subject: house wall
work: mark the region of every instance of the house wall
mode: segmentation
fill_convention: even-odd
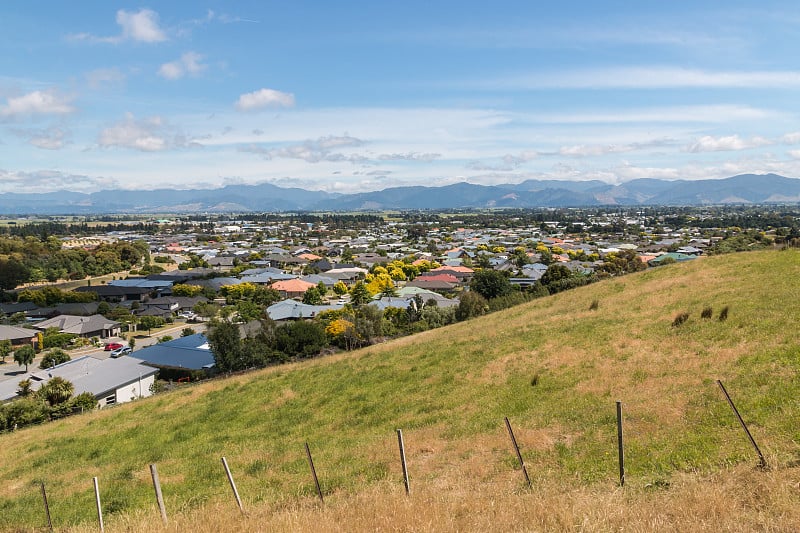
[[[118,388],[112,393],[98,399],[99,407],[101,408],[118,403],[124,403],[132,401],[132,399],[144,398],[152,395],[151,388],[155,380],[155,375],[150,375]]]

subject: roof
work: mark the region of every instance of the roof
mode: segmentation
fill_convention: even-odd
[[[314,283],[310,283],[299,279],[292,279],[288,280],[277,281],[270,286],[276,290],[286,292],[304,292],[312,287],[316,287]]]
[[[215,359],[204,333],[199,333],[149,346],[136,351],[134,355],[129,357],[139,359],[151,366],[166,368],[178,368],[192,370],[198,370],[209,368],[215,364]]]
[[[242,276],[241,281],[243,282],[259,284],[268,284],[277,281],[292,279],[296,278],[298,276],[281,272],[263,272],[257,274]]]
[[[465,266],[457,265],[447,266],[442,266],[432,269],[431,268],[431,272],[445,271],[445,272],[449,271],[456,272],[463,274],[469,274],[474,273],[474,270]]]
[[[145,288],[150,290],[158,288],[170,288],[173,284],[174,280],[159,280],[144,278],[127,278],[129,279],[112,280],[108,282],[108,286],[131,287],[138,287]]]
[[[21,374],[16,379],[0,381],[0,401],[10,400],[16,397],[19,382],[26,379],[31,379],[33,389],[37,390],[51,379],[58,376],[74,384],[74,396],[87,391],[97,397],[103,396],[110,391],[157,373],[157,369],[144,365],[141,360],[134,357],[122,357],[114,359],[97,359],[90,356],[85,356],[66,362],[49,369]]]
[[[84,334],[107,329],[112,329],[121,323],[108,319],[100,314],[88,316],[60,315],[50,319],[37,323],[35,327],[41,330],[45,330],[51,327],[55,327],[65,333]]]
[[[311,318],[324,311],[339,310],[343,308],[344,304],[320,305],[310,305],[288,299],[274,304],[266,309],[269,318],[277,321],[281,320],[294,319]]]
[[[37,335],[38,331],[20,327],[4,325],[0,325],[0,340],[23,340],[30,339]]]

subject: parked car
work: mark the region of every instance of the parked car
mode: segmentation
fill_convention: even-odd
[[[179,317],[186,319],[188,321],[194,320],[197,316],[194,312],[189,311],[185,311],[178,314]]]
[[[116,349],[111,352],[110,357],[115,358],[117,358],[131,353],[132,349],[128,346],[123,346],[117,349]]]
[[[105,343],[104,351],[111,351],[119,349],[125,346],[122,343],[116,342]]]

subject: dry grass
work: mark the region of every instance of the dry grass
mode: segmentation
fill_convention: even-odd
[[[800,254],[791,251],[734,255],[661,268],[581,288],[484,317],[357,351],[196,385],[166,395],[0,437],[6,455],[23,461],[0,463],[0,530],[37,522],[26,509],[38,505],[35,481],[44,478],[52,485],[59,527],[91,520],[90,476],[98,475],[118,509],[107,516],[110,530],[159,532],[146,463],[158,462],[172,519],[168,531],[541,531],[545,530],[630,531],[792,531],[798,529],[800,413],[800,362],[794,321],[800,313]],[[714,382],[724,379],[774,470],[767,472],[751,471],[754,457]],[[615,485],[616,456],[613,406],[616,399],[624,401],[629,485],[622,490]],[[536,489],[529,493],[523,486],[501,417],[510,417]],[[238,516],[221,472],[219,456],[226,455],[248,508],[247,517]],[[394,428],[403,427],[412,479],[412,497],[403,496]],[[315,502],[301,443],[310,441],[327,500],[323,507]],[[706,306],[731,307],[728,321],[701,320],[698,313]],[[670,327],[674,314],[686,310],[692,316],[679,328]],[[592,300],[603,302],[595,311],[587,310]]]
[[[746,467],[737,467],[706,476],[686,474],[677,477],[669,483],[629,486],[624,489],[605,484],[575,488],[563,484],[537,483],[532,490],[522,489],[518,478],[489,483],[470,484],[468,478],[453,477],[448,484],[440,478],[433,484],[412,479],[412,493],[408,498],[397,485],[379,484],[357,494],[332,495],[322,504],[311,498],[288,502],[253,504],[246,502],[245,515],[239,513],[231,497],[228,502],[212,504],[198,510],[172,514],[164,528],[155,509],[107,520],[107,530],[134,533],[156,533],[162,531],[191,531],[198,533],[226,531],[279,532],[313,531],[318,532],[493,531],[562,531],[607,532],[616,531],[749,532],[753,531],[796,532],[800,526],[800,472],[797,468],[765,473]],[[69,529],[75,533],[94,531],[95,527],[88,525]]]

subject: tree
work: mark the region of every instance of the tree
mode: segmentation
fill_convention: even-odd
[[[489,308],[487,300],[477,292],[469,291],[470,292],[465,292],[461,295],[459,304],[455,312],[455,316],[456,320],[461,321],[477,316],[485,314]]]
[[[146,316],[148,315],[140,317],[139,322],[142,327],[148,330],[148,335],[150,335],[150,330],[154,328],[162,326],[164,322],[162,318],[154,316]]]
[[[60,405],[68,401],[71,397],[74,391],[74,385],[70,382],[58,376],[49,380],[46,384],[41,387],[37,393],[44,400],[52,407]]]
[[[132,333],[129,337],[128,344],[131,349],[132,350],[133,350],[135,346],[135,342],[136,342],[134,337]]]
[[[29,371],[28,370],[28,365],[32,363],[35,357],[35,351],[32,345],[26,344],[17,349],[14,353],[14,360],[17,364],[21,365],[25,365],[25,372]]]
[[[513,287],[507,277],[501,272],[493,270],[481,270],[475,273],[470,283],[471,290],[479,294],[484,298],[488,300],[509,294],[513,291]]]
[[[313,305],[321,305],[323,302],[322,296],[319,290],[315,285],[315,287],[311,287],[304,292],[302,301],[304,304]]]
[[[12,345],[10,340],[6,339],[0,341],[0,356],[2,359],[3,364],[7,356],[11,354],[12,350]]]
[[[63,363],[71,360],[70,356],[63,350],[57,348],[52,350],[45,354],[40,363],[39,368],[42,369],[46,369]]]
[[[351,297],[351,302],[354,306],[358,306],[363,305],[371,301],[372,296],[366,286],[362,281],[358,281],[355,285],[350,291]]]
[[[334,292],[339,296],[343,295],[347,293],[347,286],[340,280],[335,283],[333,287]]]
[[[181,337],[185,337],[193,335],[196,333],[195,330],[189,327],[187,327],[182,329],[181,333]]]
[[[213,324],[207,334],[209,345],[214,356],[216,368],[222,372],[228,372],[241,369],[239,366],[242,358],[242,343],[240,337],[239,329],[237,325],[226,321],[218,321]]]

